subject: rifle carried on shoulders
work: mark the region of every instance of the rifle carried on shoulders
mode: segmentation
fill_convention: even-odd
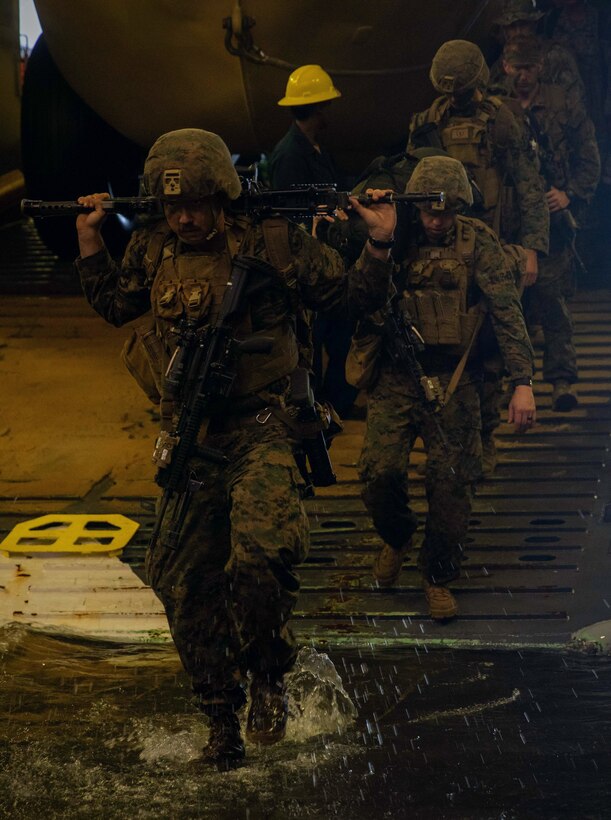
[[[310,217],[316,215],[331,215],[338,209],[349,210],[351,193],[347,191],[337,191],[333,185],[305,185],[279,191],[261,189],[255,182],[249,182],[238,199],[234,200],[229,207],[233,213],[263,217],[273,215],[292,217]],[[162,202],[154,197],[127,197],[101,200],[102,209],[109,214],[144,214],[150,217],[163,217]],[[23,215],[36,217],[68,216],[91,212],[92,208],[83,206],[74,201],[48,201],[25,199],[20,203]],[[395,203],[399,205],[407,205],[422,202],[443,202],[445,197],[444,191],[418,194],[388,194],[376,203]],[[374,204],[370,196],[363,194],[355,197],[361,204],[367,206]]]
[[[161,432],[156,444],[153,460],[158,467],[156,482],[163,490],[150,542],[151,548],[155,545],[167,515],[170,502],[176,501],[167,532],[167,544],[172,549],[178,549],[184,524],[193,495],[203,485],[199,478],[188,471],[188,461],[195,454],[217,463],[226,463],[226,458],[221,452],[197,445],[198,434],[205,418],[229,397],[236,375],[236,359],[242,354],[270,352],[272,339],[255,336],[241,340],[235,339],[231,319],[245,307],[246,301],[253,293],[268,286],[276,271],[266,263],[254,258],[239,255],[234,257],[230,276],[220,307],[218,318],[211,326],[199,329],[193,320],[183,320],[179,326],[179,336],[176,349],[165,375],[165,383],[170,393],[181,405],[178,421],[174,430]]]

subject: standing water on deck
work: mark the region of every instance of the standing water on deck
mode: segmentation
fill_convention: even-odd
[[[0,736],[0,818],[249,818],[456,818],[607,818],[611,816],[611,658],[564,653],[427,650],[424,645],[382,650],[368,646],[322,652],[304,648],[288,682],[291,714],[285,740],[271,749],[247,746],[246,766],[224,775],[203,766],[197,759],[208,735],[204,718],[193,708],[186,679],[172,646],[116,645],[50,635],[11,625],[0,629],[0,698],[3,721]]]

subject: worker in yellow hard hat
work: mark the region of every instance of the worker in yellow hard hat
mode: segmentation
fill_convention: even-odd
[[[317,65],[304,65],[292,72],[287,83],[285,95],[278,101],[278,105],[290,109],[293,119],[290,129],[274,148],[269,159],[269,170],[272,187],[277,190],[285,189],[296,184],[341,184],[340,174],[330,154],[323,149],[324,135],[327,127],[326,110],[333,100],[341,96],[328,73]]]
[[[300,184],[336,185],[340,190],[347,186],[331,155],[324,147],[327,109],[341,94],[326,71],[317,65],[304,65],[292,72],[288,79],[285,95],[278,101],[278,105],[290,109],[293,119],[290,129],[275,147],[269,159],[269,174],[272,187],[278,191]],[[313,368],[316,397],[321,401],[330,402],[343,419],[350,415],[358,391],[345,381],[345,362],[355,324],[354,320],[319,311],[313,322],[313,339],[314,347]],[[310,230],[312,220],[303,220],[303,227]]]

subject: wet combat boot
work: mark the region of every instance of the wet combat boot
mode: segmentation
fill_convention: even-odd
[[[288,716],[288,700],[285,687],[282,678],[270,678],[266,675],[254,675],[250,691],[251,701],[247,719],[246,736],[250,742],[266,745],[271,745],[283,739],[285,735]]]
[[[555,411],[570,411],[576,408],[578,404],[578,399],[574,385],[565,380],[558,380],[553,384],[552,401],[552,409]]]
[[[240,766],[245,756],[245,748],[240,732],[240,723],[234,712],[228,711],[210,717],[210,733],[208,742],[202,753],[202,760],[206,763],[216,765],[219,771],[229,771]]]
[[[411,546],[411,539],[403,547],[396,549],[385,543],[382,549],[375,558],[372,571],[374,577],[378,582],[380,586],[390,586],[394,584],[398,578],[402,567],[403,560]]]
[[[431,584],[429,581],[423,578],[423,586],[429,609],[430,615],[433,620],[444,621],[454,618],[458,612],[457,602],[452,593],[448,588],[444,586]]]

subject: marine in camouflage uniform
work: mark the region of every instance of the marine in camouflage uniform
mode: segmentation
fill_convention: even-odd
[[[385,544],[374,565],[374,575],[383,586],[395,583],[417,527],[417,517],[409,505],[407,467],[416,436],[422,436],[427,452],[425,480],[428,509],[423,541],[418,560],[431,617],[441,620],[453,617],[458,609],[447,584],[458,577],[472,504],[473,485],[481,471],[480,411],[478,389],[482,367],[481,356],[472,351],[458,384],[438,416],[449,443],[446,451],[428,411],[423,406],[416,386],[405,372],[392,364],[383,347],[378,359],[379,378],[369,392],[366,436],[359,469],[364,486],[363,499]],[[506,367],[515,386],[508,417],[522,431],[534,422],[535,408],[531,384],[533,356],[514,283],[502,249],[494,233],[480,220],[457,215],[458,210],[471,205],[471,190],[462,164],[449,157],[422,158],[407,185],[407,192],[446,191],[445,210],[420,210],[420,232],[401,256],[396,256],[395,299],[403,300],[425,342],[425,351],[419,358],[426,374],[437,378],[445,392],[476,327],[482,305],[487,309]]]
[[[516,39],[527,37],[536,37],[539,43],[542,60],[541,78],[542,82],[558,85],[566,92],[570,100],[576,104],[585,104],[586,90],[573,52],[555,39],[538,36],[537,32],[540,22],[545,16],[545,11],[538,9],[533,0],[507,0],[502,15],[495,21],[501,29],[504,44]],[[489,87],[492,93],[502,95],[511,93],[511,86],[503,67],[502,55],[490,67]]]
[[[424,144],[435,144],[433,140],[451,156],[461,161],[481,191],[483,203],[475,214],[496,232],[503,244],[519,244],[525,249],[528,257],[523,283],[528,286],[534,280],[538,266],[538,257],[547,255],[549,235],[549,218],[543,198],[543,187],[534,158],[525,141],[523,133],[507,105],[500,98],[484,93],[490,79],[483,54],[475,44],[467,41],[456,40],[445,43],[437,52],[432,62],[430,77],[435,89],[443,94],[426,111],[416,114],[411,121],[408,151]],[[496,449],[493,434],[500,423],[500,406],[502,398],[502,364],[492,335],[486,326],[482,336],[491,340],[490,354],[487,359],[486,376],[481,385],[482,436],[484,450],[483,476],[491,475],[496,465]]]
[[[257,742],[274,742],[283,736],[287,712],[282,676],[294,663],[296,651],[288,623],[300,586],[295,566],[305,558],[308,548],[308,524],[300,496],[301,480],[293,457],[294,431],[281,412],[289,400],[289,374],[310,355],[308,339],[298,338],[295,330],[301,310],[321,308],[344,316],[378,308],[387,300],[391,267],[388,250],[366,249],[347,275],[340,256],[288,221],[258,222],[231,214],[231,203],[242,191],[227,148],[218,135],[196,129],[185,129],[162,135],[151,148],[144,167],[144,188],[163,202],[165,221],[135,232],[120,266],[110,258],[99,233],[103,217],[99,194],[79,199],[97,210],[77,220],[81,253],[77,265],[87,300],[104,319],[118,327],[152,311],[153,332],[147,336],[148,350],[155,349],[154,381],[161,386],[161,425],[172,430],[174,408],[164,395],[162,375],[176,346],[176,325],[185,317],[204,327],[215,320],[230,272],[232,256],[240,254],[268,262],[277,268],[273,284],[250,297],[248,308],[236,324],[236,337],[259,335],[274,340],[270,352],[238,356],[231,399],[215,410],[200,433],[199,443],[223,453],[229,461],[221,465],[194,456],[187,466],[204,484],[193,496],[178,550],[168,548],[167,526],[147,556],[147,578],[165,607],[172,635],[200,707],[211,718],[211,736],[203,757],[222,768],[234,767],[245,756],[236,712],[245,702],[245,673],[253,673],[247,735]],[[370,226],[392,233],[395,218],[393,205],[375,205],[362,214]],[[268,225],[285,238],[280,244],[265,236]],[[282,248],[288,253],[288,265],[278,269]]]
[[[544,337],[543,378],[553,384],[552,405],[554,410],[567,411],[576,407],[578,400],[574,385],[578,378],[576,353],[572,336],[572,321],[565,297],[573,291],[573,265],[571,245],[574,235],[570,222],[571,215],[578,219],[594,195],[600,176],[600,160],[593,123],[582,106],[576,106],[561,88],[540,81],[541,64],[539,46],[536,40],[517,40],[504,47],[504,67],[513,80],[514,94],[527,114],[539,146],[541,169],[548,191],[546,197],[551,216],[550,256],[542,262],[537,280],[532,289],[540,314]]]
[[[274,148],[269,157],[269,174],[272,188],[279,190],[288,189],[296,185],[335,185],[338,190],[345,190],[345,179],[329,151],[325,148],[324,139],[327,128],[328,109],[341,94],[328,74],[318,65],[304,65],[292,72],[287,82],[285,95],[278,101],[278,105],[291,111],[293,122],[287,133]],[[314,317],[312,326],[314,347],[313,371],[316,378],[316,394],[318,399],[330,402],[341,417],[348,417],[358,392],[345,381],[344,372],[346,356],[354,328],[354,321],[348,318],[343,319],[318,311]],[[305,229],[311,229],[312,218],[300,220]],[[364,246],[361,242],[357,256]]]

